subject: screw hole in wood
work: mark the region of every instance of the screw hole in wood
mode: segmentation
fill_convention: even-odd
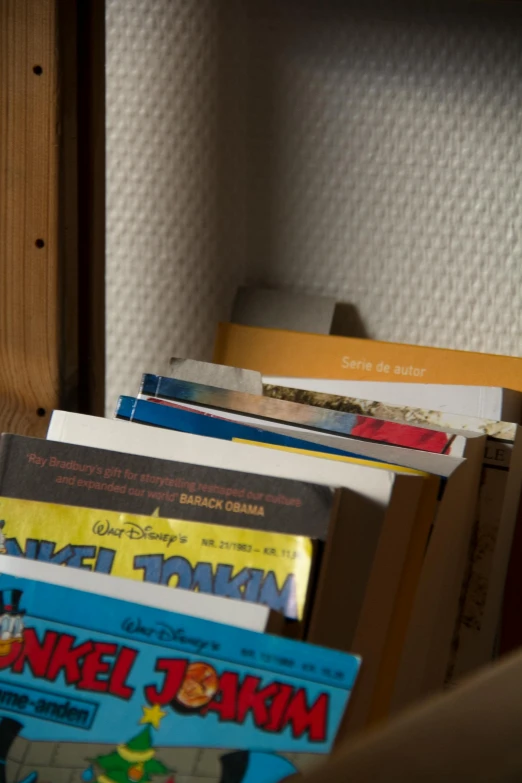
[[[43,68],[39,65],[35,65],[33,68],[33,73],[36,75],[42,75],[43,71]]]
[[[36,412],[38,417],[43,417],[46,415],[46,411],[44,408],[40,407],[41,408],[38,408]]]

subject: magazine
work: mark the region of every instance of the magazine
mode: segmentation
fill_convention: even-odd
[[[314,541],[305,537],[154,517],[148,517],[9,498],[0,498],[0,553],[139,580],[264,604],[292,620],[303,620],[315,553]]]
[[[22,578],[2,571],[3,555],[0,559],[0,778],[3,783],[50,783],[57,780],[78,780],[87,783],[144,783],[153,779],[219,783],[280,783],[303,769],[317,754],[329,753],[359,669],[359,659],[352,655],[38,581],[30,578],[30,564],[20,559]]]

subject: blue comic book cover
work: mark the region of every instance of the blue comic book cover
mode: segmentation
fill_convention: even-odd
[[[330,750],[358,672],[358,657],[289,640],[24,578],[0,574],[0,783],[176,783],[278,783],[299,777],[305,769]]]
[[[250,442],[259,442],[285,448],[308,450],[323,454],[353,458],[360,462],[361,456],[346,450],[309,442],[303,439],[266,430],[189,410],[160,404],[160,401],[153,402],[125,396],[120,396],[115,414],[118,418],[168,429],[226,440],[242,440]],[[364,457],[364,461],[373,462],[372,458]]]

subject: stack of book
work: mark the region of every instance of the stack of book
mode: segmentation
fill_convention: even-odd
[[[113,420],[55,410],[45,441],[6,433],[0,440],[0,781],[66,781],[70,783],[143,783],[152,779],[190,783],[282,783],[310,769],[343,738],[389,720],[399,710],[435,692],[454,687],[471,672],[522,643],[522,521],[517,526],[522,482],[522,360],[466,354],[225,324],[219,328],[214,364],[200,365],[200,377],[189,380],[173,360],[168,377],[146,374],[136,382],[136,396],[118,399]]]

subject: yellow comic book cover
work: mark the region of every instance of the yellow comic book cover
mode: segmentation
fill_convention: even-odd
[[[316,548],[312,538],[174,519],[168,519],[0,497],[0,553],[144,581],[264,604],[293,620],[303,619]]]

